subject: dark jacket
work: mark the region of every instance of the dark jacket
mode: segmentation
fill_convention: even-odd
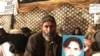
[[[26,49],[24,56],[45,56],[45,44],[44,46],[45,41],[44,36],[43,38],[42,33],[38,33],[36,34],[31,36],[29,39]],[[61,56],[61,51],[62,47],[61,49],[62,45],[61,47],[62,43],[62,38],[60,36],[56,35],[56,36],[53,40],[53,54],[54,52],[53,56]]]

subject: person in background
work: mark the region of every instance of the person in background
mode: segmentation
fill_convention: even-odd
[[[1,42],[0,43],[0,49],[1,53],[0,56],[2,54],[4,56],[23,56],[23,55],[25,51],[25,49],[27,42],[28,39],[23,35],[21,34],[10,34],[6,36],[4,36],[2,40],[6,40]]]
[[[2,38],[4,36],[6,36],[10,34],[8,33],[2,28],[0,28],[0,38]]]
[[[91,41],[92,44],[95,40],[94,41],[94,36],[96,32],[96,27],[95,26],[90,24],[87,29],[85,35],[85,39],[87,39]],[[91,47],[90,45],[89,48],[86,49],[86,56],[88,56],[92,54],[93,52],[92,48]]]
[[[85,38],[91,40],[91,42],[94,42],[94,35],[96,32],[96,27],[93,25],[89,25],[87,29],[85,34]]]
[[[90,49],[91,51],[91,48],[92,42],[90,40],[86,39],[84,41],[84,48],[85,54],[83,55],[87,56],[91,56],[90,52],[91,53]]]
[[[41,23],[41,32],[35,34],[29,37],[28,43],[26,47],[26,50],[24,56],[61,56],[61,51],[62,47],[61,49],[62,45],[62,38],[56,33],[56,29],[57,25],[54,17],[50,15],[46,15],[48,16],[43,17]]]
[[[14,56],[14,54],[9,51],[9,49],[11,45],[9,42],[5,42],[1,44],[0,45],[0,56]]]
[[[3,37],[10,35],[9,34],[9,33],[6,32],[2,26],[0,29],[0,44],[5,41],[7,40]]]
[[[83,56],[85,55],[80,55],[82,52],[83,47],[83,43],[82,43],[81,39],[80,39],[76,37],[70,37],[66,39],[63,44],[64,48],[65,56]]]
[[[27,27],[22,27],[21,30],[23,35],[29,38],[32,34],[32,31]]]
[[[78,27],[74,28],[74,29],[71,35],[83,35],[80,28]]]

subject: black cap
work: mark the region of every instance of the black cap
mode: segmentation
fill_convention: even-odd
[[[49,22],[47,21],[53,22],[56,26],[56,22],[54,17],[50,15],[48,15],[42,18],[42,26],[44,22]]]

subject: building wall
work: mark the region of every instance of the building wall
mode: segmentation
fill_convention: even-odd
[[[61,28],[67,33],[65,34],[70,34],[73,30],[75,27],[80,27],[81,28],[83,33],[85,33],[86,30],[89,24],[94,24],[93,21],[93,15],[89,14],[89,13],[88,9],[76,7],[66,3],[67,4],[64,4],[58,8],[56,8],[51,11],[46,11],[37,7],[33,10],[28,12],[22,13],[17,14],[15,17],[16,21],[14,25],[14,28],[20,29],[21,27],[25,27],[25,26],[30,28],[32,31],[38,31],[36,32],[40,31],[40,25],[41,23],[40,22],[42,17],[44,17],[46,15],[51,15],[55,17],[57,24],[57,28]],[[0,18],[1,20],[4,19],[9,19],[9,23],[10,21],[9,17],[5,16],[2,17],[4,18]],[[8,32],[10,30],[7,28],[8,26],[7,24],[5,28]],[[8,16],[10,16],[9,14]]]

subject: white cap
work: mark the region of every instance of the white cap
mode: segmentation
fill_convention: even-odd
[[[9,33],[12,34],[21,34],[21,31],[17,29],[11,29]]]

